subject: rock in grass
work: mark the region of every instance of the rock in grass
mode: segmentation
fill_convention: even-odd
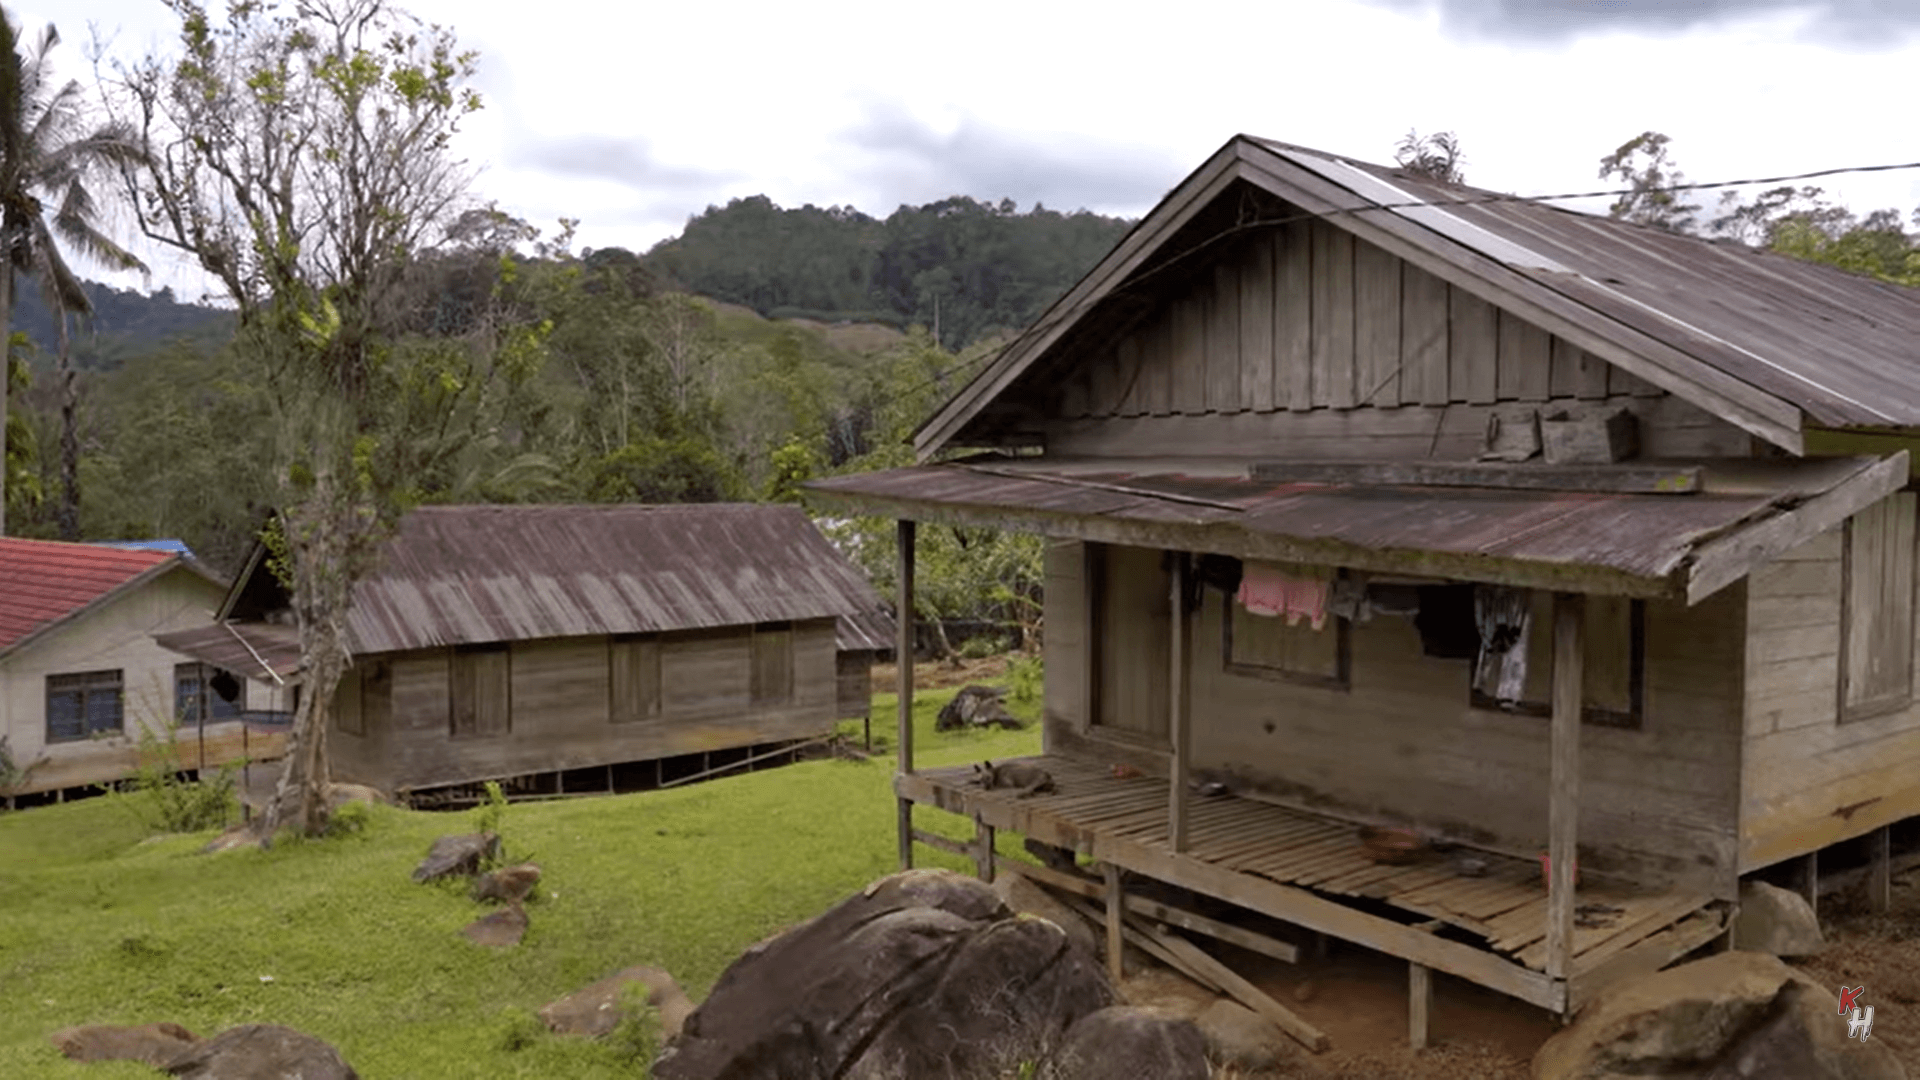
[[[141,1062],[159,1068],[166,1068],[199,1041],[193,1034],[178,1024],[165,1022],[136,1026],[90,1025],[65,1029],[50,1036],[51,1042],[69,1059],[82,1062],[125,1060]]]
[[[485,902],[517,903],[526,900],[541,878],[541,871],[537,865],[529,863],[499,869],[480,876],[474,881],[473,896],[476,901]]]
[[[462,933],[470,940],[478,944],[493,947],[510,947],[520,943],[529,925],[529,920],[523,908],[518,903],[480,918],[465,928]]]
[[[329,1043],[293,1029],[276,1025],[246,1025],[228,1030],[193,1046],[164,1069],[169,1075],[196,1080],[359,1080],[358,1074]]]
[[[647,1004],[658,1012],[663,1042],[679,1035],[693,1007],[687,996],[670,974],[661,969],[634,965],[541,1008],[539,1016],[554,1033],[598,1038],[611,1033],[626,1016],[621,1004],[623,990],[630,983],[647,987]]]
[[[495,833],[483,833],[443,836],[434,841],[428,854],[412,874],[413,880],[422,883],[449,876],[474,876],[488,859],[497,857],[500,851],[500,838]]]

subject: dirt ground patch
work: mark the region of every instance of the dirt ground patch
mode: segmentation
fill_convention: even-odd
[[[1011,654],[988,657],[976,660],[962,660],[958,667],[939,662],[923,662],[914,664],[914,683],[916,690],[959,687],[970,683],[995,682],[1004,678]],[[877,664],[872,669],[872,684],[876,692],[886,693],[894,690],[898,676],[896,664]]]
[[[1911,874],[1894,879],[1892,911],[1884,914],[1869,913],[1863,893],[1856,891],[1822,899],[1820,916],[1828,947],[1820,954],[1795,964],[1829,988],[1865,986],[1857,1004],[1876,1007],[1871,1037],[1885,1041],[1912,1075],[1920,1076],[1920,875]]]

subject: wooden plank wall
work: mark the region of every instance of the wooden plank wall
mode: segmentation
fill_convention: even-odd
[[[437,651],[393,655],[391,718],[377,760],[385,763],[385,774],[354,751],[345,756],[340,778],[395,789],[424,787],[694,753],[823,733],[833,725],[837,691],[834,620],[824,619],[792,624],[792,693],[786,701],[751,707],[748,702],[751,665],[750,628],[662,636],[660,654],[663,701],[658,719],[613,720],[611,667],[614,650],[605,636],[514,642],[511,657],[511,724],[500,734],[449,738],[449,653]],[[380,739],[370,715],[368,747]]]
[[[1839,723],[1843,550],[1843,530],[1835,528],[1755,572],[1749,579],[1746,728],[1743,752],[1742,842],[1740,861],[1742,872],[1764,867],[1920,813],[1920,707],[1913,706]]]
[[[1545,848],[1548,726],[1544,719],[1475,709],[1468,706],[1468,662],[1427,658],[1410,620],[1382,616],[1352,629],[1351,691],[1307,686],[1224,672],[1220,655],[1223,594],[1210,588],[1193,628],[1192,699],[1194,764],[1279,801],[1366,817],[1410,820],[1528,858]],[[1587,724],[1583,729],[1580,843],[1596,865],[1661,876],[1732,894],[1737,837],[1742,654],[1747,606],[1744,588],[1737,585],[1691,609],[1677,602],[1649,602],[1647,615],[1645,723],[1637,732]],[[1048,560],[1047,736],[1051,750],[1105,763],[1125,761],[1165,770],[1164,760],[1086,726],[1083,700],[1073,692],[1084,676],[1085,649],[1066,634],[1077,626],[1077,545],[1055,544]]]
[[[1504,402],[1623,404],[1642,414],[1645,454],[1749,453],[1746,434],[1551,335],[1325,222],[1311,220],[1268,230],[1223,253],[1218,263],[1116,347],[1065,378],[1047,434],[1049,452],[1143,455],[1194,454],[1195,437],[1210,439],[1184,420],[1207,415],[1212,441],[1245,446],[1248,440],[1299,438],[1327,457],[1327,438],[1349,441],[1375,435],[1399,440],[1379,457],[1461,457],[1477,451],[1487,407]]]

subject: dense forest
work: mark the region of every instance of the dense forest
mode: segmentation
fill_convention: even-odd
[[[232,335],[232,313],[214,307],[178,301],[169,287],[147,294],[89,281],[83,286],[92,307],[92,316],[76,320],[71,343],[74,365],[81,370],[97,370],[115,367],[122,361],[145,354],[166,343],[183,339],[204,348],[217,347]],[[57,326],[40,290],[29,280],[18,292],[12,314],[13,330],[23,333],[42,361],[51,359],[57,348]]]
[[[749,307],[765,317],[880,323],[898,328],[921,324],[945,348],[958,349],[992,333],[1021,330],[1119,241],[1132,222],[1082,211],[1064,214],[1038,206],[1023,214],[1010,199],[993,204],[959,196],[917,207],[902,206],[883,221],[844,207],[783,209],[764,196],[734,200],[690,219],[682,235],[655,246],[643,262],[667,284],[696,294]]]

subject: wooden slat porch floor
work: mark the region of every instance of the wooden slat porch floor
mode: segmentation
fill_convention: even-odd
[[[1190,796],[1187,856],[1225,869],[1330,895],[1374,899],[1477,935],[1488,949],[1535,972],[1544,971],[1547,898],[1539,863],[1479,852],[1470,853],[1488,865],[1483,875],[1467,876],[1450,856],[1430,855],[1406,866],[1379,865],[1363,852],[1356,825],[1233,795],[1204,796]],[[923,770],[916,777],[941,791],[940,803],[951,809],[991,802],[1017,815],[1049,818],[1055,834],[1112,836],[1163,849],[1170,849],[1167,781],[1152,777],[1118,778],[1090,763],[1054,756],[1021,759],[1046,769],[1056,781],[1055,792],[1022,797],[1009,790],[986,791],[974,785],[970,767]],[[1655,890],[1584,875],[1576,896],[1582,915],[1575,930],[1573,973],[1576,979],[1635,944],[1675,924],[1712,902],[1705,892]]]

